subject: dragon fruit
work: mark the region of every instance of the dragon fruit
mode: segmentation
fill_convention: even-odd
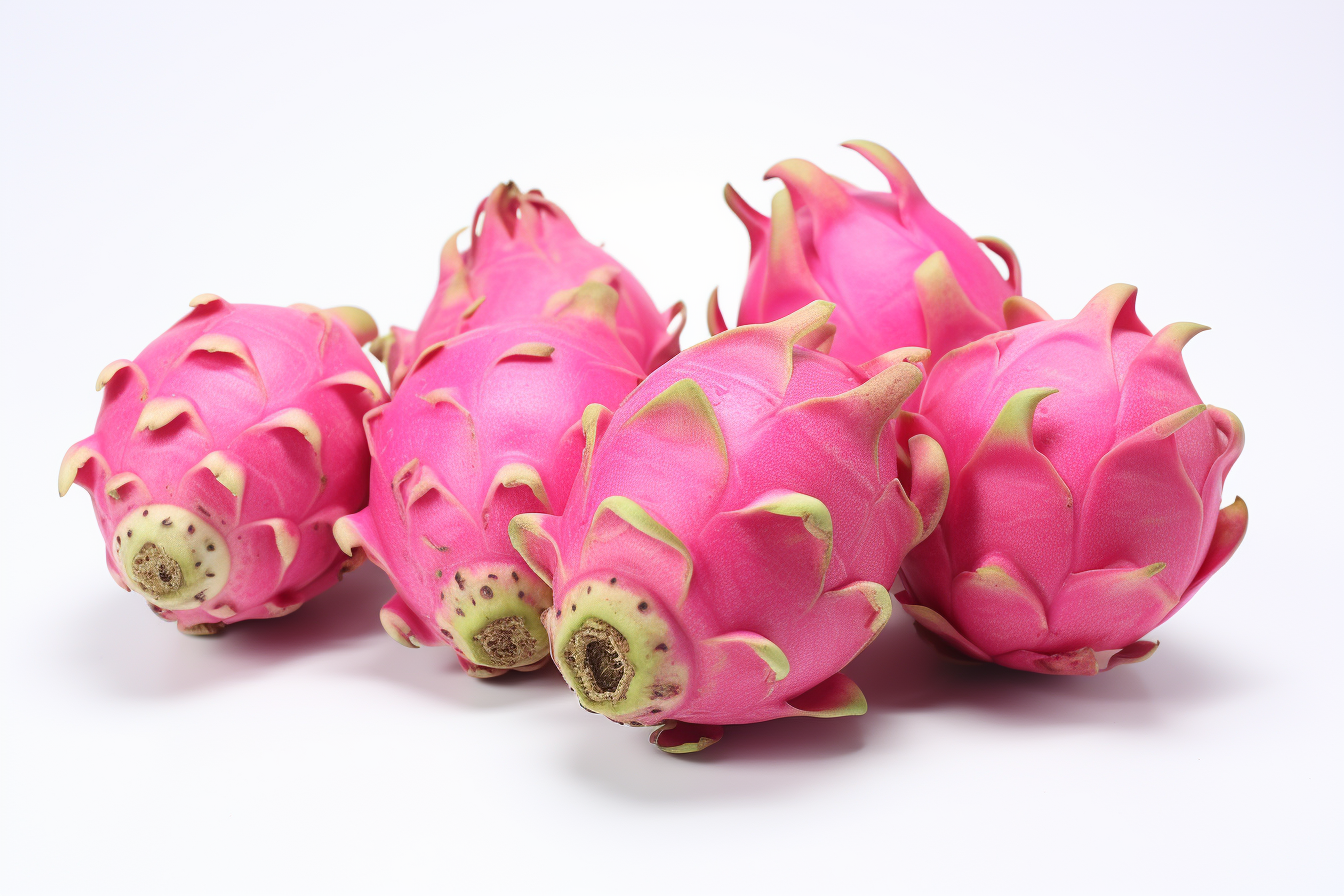
[[[1203,326],[1173,323],[1153,337],[1136,316],[1134,288],[1118,284],[1100,292],[1074,320],[1040,321],[986,337],[948,354],[931,372],[917,414],[902,413],[895,425],[905,437],[917,432],[934,436],[947,452],[953,487],[938,531],[912,551],[902,568],[903,604],[927,638],[953,655],[1051,674],[1090,674],[1149,657],[1157,643],[1140,639],[1183,606],[1236,549],[1246,530],[1248,509],[1240,497],[1220,511],[1222,485],[1245,440],[1241,424],[1232,413],[1202,403],[1185,369],[1180,350]]]
[[[363,549],[391,578],[399,591],[381,611],[386,630],[405,646],[451,644],[468,673],[485,678],[546,663],[549,644],[539,613],[551,605],[551,589],[521,561],[508,539],[508,523],[518,512],[560,510],[567,500],[593,420],[583,409],[591,403],[616,405],[639,383],[643,369],[617,333],[622,297],[605,282],[592,281],[553,296],[546,314],[527,322],[513,322],[471,330],[425,350],[408,370],[392,402],[374,409],[364,420],[373,460],[370,507],[337,522],[336,535],[345,550]]]
[[[730,185],[725,187],[726,202],[747,228],[751,245],[751,259],[737,323],[750,324],[776,319],[818,299],[834,301],[837,330],[831,354],[854,365],[899,346],[923,346],[931,349],[930,366],[951,349],[1005,328],[1004,301],[1021,293],[1020,267],[1009,245],[990,236],[973,240],[928,203],[903,165],[882,146],[859,139],[843,144],[864,156],[884,174],[892,192],[863,191],[798,158],[776,164],[765,176],[781,178],[787,189],[774,195],[770,218],[754,210]],[[709,305],[710,333],[726,329],[714,294]],[[1003,258],[1009,272],[1006,282],[982,250],[982,244]]]
[[[828,717],[863,713],[867,702],[841,670],[890,619],[890,587],[905,553],[937,524],[948,488],[946,462],[935,440],[919,435],[898,446],[887,422],[921,379],[922,349],[895,350],[857,368],[823,353],[835,330],[826,320],[834,305],[817,301],[775,323],[737,328],[683,352],[651,375],[613,414],[598,406],[586,411],[582,467],[563,515],[519,514],[510,526],[514,544],[537,574],[554,588],[554,604],[546,619],[553,658],[584,707],[631,726],[659,725],[651,740],[667,752],[695,752],[720,738],[721,726],[789,716]]]
[[[357,561],[343,555],[331,533],[336,519],[366,504],[369,459],[360,424],[363,414],[387,398],[360,346],[377,334],[373,320],[360,309],[233,305],[212,294],[194,298],[191,312],[148,346],[134,361],[117,360],[104,367],[95,384],[105,395],[93,435],[68,449],[58,475],[61,496],[76,482],[89,491],[105,542],[108,568],[119,585],[144,597],[155,612],[189,634],[214,634],[229,622],[285,615],[330,586]]]
[[[512,320],[527,320],[541,313],[552,296],[593,279],[612,287],[622,298],[617,308],[617,330],[623,342],[645,371],[654,369],[678,351],[678,338],[685,321],[684,304],[677,302],[665,312],[658,312],[645,290],[631,274],[602,249],[584,240],[565,213],[536,189],[524,193],[512,182],[499,185],[478,207],[472,224],[473,240],[466,252],[458,252],[457,243],[461,230],[448,239],[441,253],[439,286],[417,332],[395,327],[373,347],[387,366],[394,391],[426,348],[464,331]]]

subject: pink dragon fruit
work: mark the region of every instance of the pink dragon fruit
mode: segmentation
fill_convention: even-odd
[[[417,332],[395,327],[373,347],[387,366],[394,391],[425,349],[467,330],[513,320],[525,320],[540,314],[553,295],[594,279],[612,287],[622,297],[617,309],[617,329],[623,342],[645,371],[654,369],[678,351],[678,338],[686,316],[681,302],[660,313],[633,275],[600,248],[584,240],[565,213],[537,190],[522,193],[513,182],[499,185],[478,207],[473,222],[471,246],[462,254],[456,246],[461,230],[448,239],[441,256],[439,286]]]
[[[1228,559],[1245,535],[1248,510],[1240,498],[1219,511],[1224,478],[1243,448],[1243,429],[1234,414],[1202,403],[1184,367],[1180,349],[1204,326],[1176,322],[1152,337],[1134,312],[1135,289],[1119,284],[1100,292],[1074,320],[1041,321],[986,337],[948,354],[931,372],[917,415],[902,412],[896,425],[903,434],[931,434],[947,451],[953,486],[940,528],[909,555],[902,569],[904,607],[934,644],[962,656],[1020,669],[1056,674],[1089,674],[1149,657],[1157,643],[1139,639],[1179,609]]]
[[[765,175],[782,179],[787,189],[775,194],[769,218],[752,209],[730,186],[725,187],[725,199],[747,228],[751,244],[751,259],[737,323],[750,324],[776,319],[820,298],[835,302],[837,332],[831,354],[854,365],[898,346],[925,346],[931,350],[930,366],[950,349],[1006,327],[1002,303],[1020,293],[1020,269],[1015,255],[1005,242],[989,237],[973,240],[926,201],[906,169],[889,151],[874,143],[858,140],[843,144],[864,156],[887,177],[891,193],[861,190],[798,158],[780,162]],[[714,294],[708,311],[711,334],[726,329]],[[1010,273],[1006,282],[981,249],[982,244],[1004,259]]]
[[[621,296],[607,283],[593,281],[554,296],[543,317],[471,330],[427,349],[410,368],[393,400],[369,413],[364,422],[374,465],[370,507],[337,522],[336,536],[347,551],[360,547],[392,578],[398,592],[381,611],[386,631],[405,646],[451,644],[468,673],[484,678],[545,663],[549,644],[539,613],[551,605],[551,589],[520,560],[508,537],[509,522],[518,512],[560,510],[565,504],[594,418],[583,411],[591,403],[618,404],[639,382],[643,370],[617,333]]]
[[[105,396],[93,435],[69,448],[59,470],[60,494],[76,482],[89,491],[105,542],[108,568],[118,584],[143,596],[155,612],[189,634],[215,634],[228,622],[285,615],[333,584],[352,564],[331,535],[336,519],[366,504],[369,460],[359,422],[364,413],[387,398],[360,346],[377,334],[373,320],[360,309],[232,305],[211,294],[194,298],[191,312],[146,348],[134,361],[117,360],[103,368],[95,385]]]
[[[948,490],[946,462],[935,440],[919,435],[899,446],[887,422],[920,380],[921,349],[896,350],[857,368],[822,353],[835,330],[826,320],[834,305],[817,301],[775,323],[738,328],[687,350],[656,371],[612,414],[602,407],[586,412],[583,463],[563,515],[519,514],[511,524],[512,541],[539,576],[554,587],[554,605],[546,617],[553,658],[585,708],[634,726],[659,724],[651,740],[668,752],[694,752],[719,739],[722,725],[791,716],[835,716],[862,713],[867,705],[859,689],[839,671],[885,626],[891,611],[890,588],[904,553],[936,525]]]

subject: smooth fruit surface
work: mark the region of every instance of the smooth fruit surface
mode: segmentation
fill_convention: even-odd
[[[889,589],[904,554],[937,524],[947,489],[947,466],[935,441],[922,435],[898,445],[887,423],[919,381],[922,349],[892,352],[860,369],[823,353],[835,330],[826,320],[832,305],[818,301],[776,323],[737,328],[687,350],[655,372],[613,413],[590,407],[582,465],[563,515],[522,514],[512,524],[513,542],[538,574],[554,587],[554,605],[546,617],[553,658],[585,708],[631,725],[664,725],[653,738],[663,748],[678,752],[702,748],[717,739],[717,726],[796,715],[833,716],[864,712],[865,698],[839,670],[879,632],[892,612]]]
[[[831,355],[856,365],[897,347],[922,346],[931,349],[930,366],[949,350],[1006,327],[1003,303],[1021,292],[1021,272],[1015,255],[1004,241],[987,237],[975,241],[928,202],[905,167],[886,148],[860,139],[844,144],[871,162],[888,180],[890,192],[864,190],[833,176],[804,159],[789,159],[770,168],[765,177],[780,179],[786,187],[774,196],[769,217],[755,210],[729,185],[724,192],[729,206],[747,228],[751,243],[751,258],[738,318],[739,325],[774,321],[817,299],[834,302],[836,334]],[[709,312],[711,333],[726,328],[714,298]],[[1009,271],[1006,280],[983,251],[982,245],[1003,258]]]
[[[1202,402],[1180,356],[1183,346],[1205,326],[1175,322],[1152,336],[1136,316],[1134,287],[1119,285],[1103,290],[1070,320],[1040,321],[978,340],[947,355],[931,372],[917,414],[903,412],[896,425],[905,437],[924,432],[944,445],[952,475],[951,495],[939,530],[910,553],[902,569],[905,609],[940,647],[966,657],[1051,674],[1089,674],[1148,657],[1157,644],[1140,639],[1183,606],[1235,550],[1245,533],[1248,511],[1240,498],[1220,510],[1223,482],[1245,443],[1241,424],[1232,413]]]
[[[524,321],[546,313],[551,297],[593,280],[614,289],[621,299],[616,307],[615,328],[619,338],[643,370],[652,370],[678,352],[678,337],[684,322],[684,307],[680,301],[661,313],[633,275],[600,247],[585,240],[559,206],[534,189],[523,193],[514,183],[501,184],[479,205],[473,220],[471,245],[464,252],[457,249],[461,230],[448,239],[441,254],[439,285],[417,331],[396,327],[374,347],[387,366],[394,391],[425,349],[463,332],[512,321]]]
[[[539,614],[551,605],[551,588],[527,567],[508,540],[509,521],[520,512],[558,512],[566,503],[584,449],[585,409],[592,403],[617,405],[640,381],[643,370],[619,336],[620,294],[606,282],[594,281],[556,294],[540,317],[470,330],[426,349],[407,373],[393,400],[370,413],[364,422],[373,459],[370,506],[338,523],[337,536],[345,550],[363,549],[392,579],[398,592],[382,610],[383,625],[392,636],[407,646],[451,644],[468,673],[485,677],[546,662],[550,644]]]
[[[155,612],[191,634],[211,634],[228,622],[287,614],[335,582],[343,570],[362,559],[345,557],[331,534],[334,521],[367,502],[369,457],[359,420],[387,397],[360,345],[377,333],[372,319],[359,309],[234,305],[207,294],[192,301],[193,310],[132,360],[117,360],[106,366],[95,381],[104,396],[94,434],[68,449],[59,473],[60,494],[76,482],[89,492],[106,545],[108,569],[119,585],[143,596]]]

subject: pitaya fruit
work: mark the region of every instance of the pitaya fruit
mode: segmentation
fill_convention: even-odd
[[[765,176],[781,178],[787,189],[775,194],[769,218],[750,207],[730,185],[725,187],[726,202],[747,228],[751,245],[751,259],[737,323],[757,323],[777,319],[817,299],[834,301],[837,333],[830,354],[854,365],[899,346],[923,346],[931,349],[930,366],[949,350],[1006,327],[1002,304],[1021,293],[1020,268],[1013,252],[1004,241],[988,237],[973,240],[927,202],[906,169],[889,151],[874,143],[858,140],[842,144],[864,156],[884,174],[892,189],[889,193],[863,190],[830,175],[808,161],[792,159],[776,164]],[[711,334],[726,329],[714,293],[708,314]],[[982,244],[1004,259],[1009,273],[1006,281],[982,250]]]
[[[553,610],[546,616],[553,658],[584,707],[631,726],[659,725],[652,742],[671,752],[698,751],[718,739],[722,725],[801,715],[827,717],[863,713],[867,703],[855,684],[839,672],[889,620],[891,587],[903,555],[938,523],[948,487],[946,462],[935,440],[919,435],[899,446],[887,422],[920,380],[921,349],[896,350],[857,368],[821,352],[835,331],[827,321],[832,304],[817,301],[775,323],[737,328],[683,352],[651,375],[614,413],[591,407],[586,414],[584,460],[563,515],[519,514],[510,526],[513,543],[554,592]]]
[[[1051,674],[1089,674],[1149,657],[1157,643],[1139,639],[1179,609],[1230,556],[1246,533],[1247,508],[1240,498],[1219,511],[1223,482],[1245,441],[1241,424],[1232,413],[1202,403],[1180,358],[1183,345],[1205,327],[1175,322],[1152,337],[1135,314],[1135,288],[1118,284],[1100,292],[1075,319],[1032,323],[980,339],[947,355],[930,373],[917,415],[902,412],[896,425],[903,434],[929,433],[946,449],[953,480],[946,512],[937,531],[908,555],[902,570],[905,609],[934,644],[961,656]]]
[[[119,585],[144,597],[155,612],[189,634],[216,634],[226,623],[284,615],[335,583],[342,571],[358,563],[343,555],[331,533],[336,519],[366,504],[369,460],[359,420],[387,397],[360,345],[377,334],[373,320],[360,309],[233,305],[213,294],[194,298],[191,312],[148,346],[134,361],[118,360],[104,367],[95,384],[105,395],[93,435],[69,448],[59,469],[60,494],[76,482],[89,491],[106,545],[108,569]]]
[[[561,510],[566,503],[593,419],[583,411],[591,402],[616,405],[639,383],[643,370],[617,333],[621,296],[606,283],[592,281],[552,297],[546,316],[471,330],[425,350],[407,373],[392,402],[374,409],[364,420],[374,469],[369,507],[336,523],[337,539],[348,552],[360,547],[392,578],[398,592],[381,611],[388,633],[406,646],[452,644],[467,672],[485,678],[546,663],[549,644],[539,613],[551,605],[551,588],[528,569],[510,544],[507,527],[516,512]]]
[[[473,221],[471,246],[463,253],[456,248],[460,230],[448,239],[441,254],[439,286],[417,332],[395,327],[373,348],[387,366],[394,391],[425,349],[464,331],[507,321],[528,319],[542,313],[551,296],[595,279],[615,289],[621,299],[617,308],[617,332],[643,371],[654,369],[678,351],[678,338],[685,321],[684,305],[679,302],[660,313],[636,278],[603,250],[583,239],[564,212],[535,189],[524,193],[512,182],[499,185],[478,207]]]

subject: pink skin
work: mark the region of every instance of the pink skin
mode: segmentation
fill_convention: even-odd
[[[1223,481],[1245,442],[1242,427],[1234,414],[1202,403],[1190,380],[1179,352],[1203,326],[1177,322],[1152,336],[1135,315],[1135,289],[1120,284],[1102,291],[1072,320],[1037,322],[978,340],[945,356],[931,372],[917,414],[902,414],[896,425],[903,437],[925,432],[946,449],[953,485],[941,527],[908,556],[902,570],[905,608],[925,630],[962,655],[1020,669],[1057,674],[1089,674],[1148,657],[1157,644],[1139,639],[1179,609],[1230,556],[1246,533],[1246,505],[1239,499],[1219,511]]]
[[[193,310],[132,360],[110,363],[97,382],[105,397],[93,435],[70,448],[61,467],[61,494],[74,482],[89,490],[107,547],[108,568],[120,586],[143,594],[158,614],[197,634],[215,631],[221,623],[283,615],[331,585],[351,563],[331,537],[334,521],[367,502],[369,458],[359,420],[387,397],[360,346],[377,332],[372,320],[356,309],[235,305],[208,294],[193,301]],[[197,557],[200,571],[221,563],[218,574],[199,584],[206,600],[148,592],[128,568],[130,543],[143,538],[127,527],[153,524],[150,514],[163,517],[152,540],[167,544],[192,532],[182,548]]]
[[[947,491],[946,461],[934,440],[920,437],[898,445],[888,421],[920,380],[920,349],[898,350],[858,368],[823,353],[835,331],[825,320],[833,305],[819,301],[775,323],[735,329],[683,352],[654,373],[611,415],[602,410],[588,434],[586,457],[563,515],[521,514],[511,527],[514,543],[536,572],[554,586],[554,609],[547,617],[553,657],[585,707],[630,725],[678,724],[658,729],[654,741],[676,753],[702,748],[717,739],[719,726],[796,715],[832,716],[863,712],[863,696],[839,670],[885,625],[891,607],[888,589],[906,552],[936,525]],[[632,678],[601,696],[600,671],[581,649],[594,638],[612,638]]]
[[[724,192],[729,205],[747,227],[751,241],[751,260],[738,318],[739,325],[775,320],[819,298],[834,302],[837,332],[831,354],[854,365],[899,346],[925,346],[931,350],[930,366],[951,349],[1006,327],[1002,307],[1005,299],[1020,293],[1020,271],[1011,249],[999,239],[973,240],[927,202],[904,167],[887,150],[866,140],[845,143],[873,163],[887,178],[892,192],[863,191],[798,158],[771,167],[765,177],[779,177],[787,188],[775,196],[770,218],[752,209],[729,185]],[[942,252],[954,278],[953,291],[933,292],[920,285],[915,273],[935,253]],[[1006,282],[982,250],[982,242],[1006,260],[1010,274]],[[725,327],[714,300],[710,312],[710,332],[721,332]]]
[[[398,592],[382,611],[388,633],[407,646],[451,644],[467,672],[485,678],[512,668],[533,668],[547,659],[547,637],[539,615],[551,602],[551,589],[528,569],[509,542],[508,526],[515,513],[558,510],[565,505],[584,447],[583,414],[589,403],[616,405],[639,383],[643,370],[616,332],[621,297],[607,285],[594,282],[556,296],[546,316],[471,330],[425,351],[407,374],[393,401],[372,411],[365,421],[373,462],[370,506],[338,523],[336,535],[346,549],[361,547],[392,579]],[[514,636],[500,650],[484,651],[482,626],[501,618],[512,620]]]
[[[617,329],[623,343],[645,371],[654,369],[678,351],[678,337],[684,322],[684,306],[680,302],[660,313],[633,275],[599,247],[585,240],[560,208],[536,190],[522,192],[512,183],[499,185],[477,208],[472,230],[475,235],[468,250],[458,253],[456,233],[447,241],[442,252],[439,286],[417,332],[394,327],[390,338],[380,347],[395,391],[423,349],[467,330],[537,316],[554,294],[595,278],[615,288],[621,299],[617,311]]]

